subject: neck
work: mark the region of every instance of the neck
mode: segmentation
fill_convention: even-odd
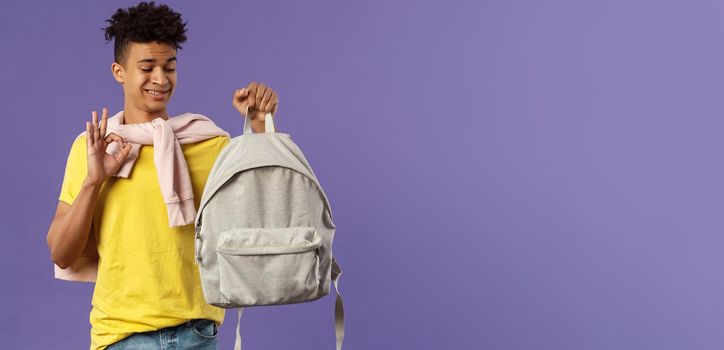
[[[124,106],[123,116],[124,124],[130,124],[150,122],[155,119],[159,117],[166,120],[170,119],[165,109],[159,112],[151,113],[137,109],[127,105]]]

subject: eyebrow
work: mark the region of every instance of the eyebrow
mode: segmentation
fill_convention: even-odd
[[[145,59],[139,60],[138,63],[147,62],[156,62],[156,59],[154,58],[147,58]],[[174,56],[170,58],[166,61],[168,62],[173,61],[177,61],[176,56]]]

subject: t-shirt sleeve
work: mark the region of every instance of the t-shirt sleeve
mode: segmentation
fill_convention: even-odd
[[[83,182],[87,174],[86,138],[85,135],[81,135],[80,137],[76,138],[72,145],[66,162],[65,171],[60,193],[59,200],[72,205],[79,193]]]

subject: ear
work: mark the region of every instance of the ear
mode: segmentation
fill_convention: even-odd
[[[117,63],[118,62],[113,62],[111,66],[112,73],[115,80],[123,85],[124,81],[124,77],[125,73],[123,66]]]

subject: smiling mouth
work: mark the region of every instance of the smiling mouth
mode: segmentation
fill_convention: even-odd
[[[167,97],[169,90],[151,90],[145,89],[143,90],[147,93],[152,97],[156,99]]]

